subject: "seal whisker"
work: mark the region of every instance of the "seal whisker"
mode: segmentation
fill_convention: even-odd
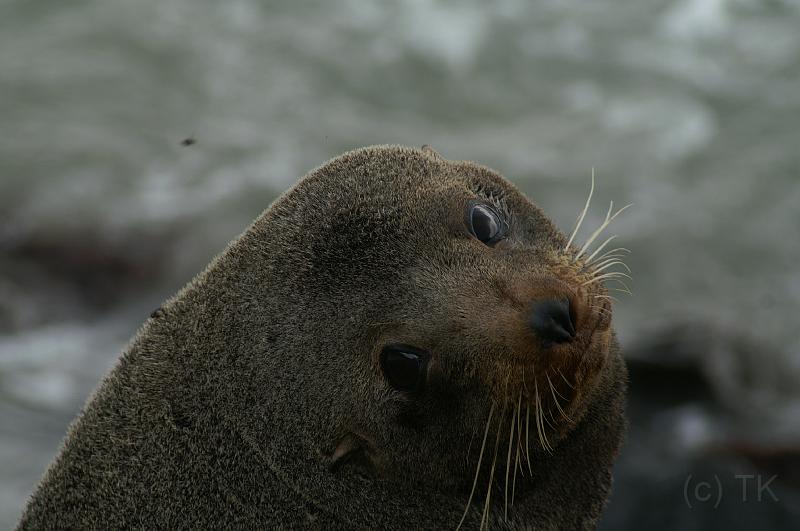
[[[502,431],[500,428],[508,406],[504,405],[502,412],[499,418],[495,444],[494,453],[485,502],[479,530],[484,529],[484,523],[488,526],[490,514],[490,509],[491,497],[494,479],[499,443]]]
[[[622,247],[616,247],[618,248],[611,249],[605,252],[593,259],[592,263],[600,261],[607,257],[619,255],[622,256],[631,254],[631,251],[629,249]]]
[[[602,294],[594,296],[594,299],[604,300],[608,300],[613,302],[617,300],[613,296]],[[605,305],[601,304],[599,305],[593,305],[592,307],[599,310],[606,310],[611,313],[611,305]]]
[[[526,418],[526,433],[525,442],[526,446],[527,462],[529,470],[530,475],[532,476],[532,465],[530,455],[529,439],[530,425],[530,404],[529,401],[527,405]]]
[[[624,264],[625,270],[626,268],[630,274],[631,271],[625,263],[625,256],[620,254],[613,254],[596,261],[585,269],[591,269],[594,273],[600,268],[605,265],[613,261],[619,261]],[[583,272],[584,270],[580,271]]]
[[[597,306],[598,307],[595,307],[598,316],[611,318],[613,315],[611,310],[610,309]]]
[[[469,457],[474,439],[477,432],[478,426],[474,426],[473,429],[472,435],[470,439],[470,442],[467,449],[467,457]]]
[[[526,453],[527,461],[529,472],[532,478],[532,465],[530,455],[529,441],[530,425],[530,393],[527,387],[527,382],[525,378],[525,370],[523,365],[522,373],[523,375],[523,387],[525,391],[528,398],[526,402],[526,416],[525,439]]]
[[[626,283],[619,277],[617,277],[609,279],[610,282],[614,282],[618,283],[631,295],[633,294],[632,293]],[[607,289],[609,289],[608,286]]]
[[[519,397],[517,402],[516,411],[516,415],[517,433],[515,459],[514,472],[512,486],[512,493],[511,502],[512,508],[514,503],[516,486],[517,471],[523,472],[520,461],[521,439],[521,428],[520,417],[522,392],[520,391]]]
[[[517,398],[517,457],[518,465],[519,463],[519,451],[522,446],[522,389],[519,393],[519,398]],[[519,470],[524,472],[521,465]]]
[[[495,403],[493,402],[489,412],[488,418],[486,424],[485,430],[480,452],[474,480],[464,513],[455,531],[457,531],[461,528],[468,513],[475,491],[481,468],[482,460],[484,453],[491,422],[495,409]]]
[[[618,247],[607,251],[593,260],[593,262],[598,262],[603,260],[607,258],[627,255],[632,253],[629,249],[622,247]]]
[[[531,464],[531,450],[528,442],[530,433],[531,419],[531,403],[530,399],[531,393],[528,387],[528,382],[525,378],[525,367],[523,364],[522,369],[522,387],[525,392],[525,406],[527,410],[525,417],[525,455],[527,456],[528,466],[528,471],[533,478],[533,468]],[[531,367],[533,367],[533,363],[531,363]]]
[[[574,385],[571,384],[566,378],[561,370],[557,366],[557,371],[564,381],[570,388],[574,390]]]
[[[618,301],[620,300],[613,296],[607,295],[595,295],[594,298],[597,299],[602,299],[609,300],[615,302],[620,302]]]
[[[613,201],[611,201],[608,211],[604,219],[599,228],[594,231],[587,240],[581,250],[576,256],[576,258],[580,257],[582,253],[586,250],[593,240],[602,232],[609,222],[611,214],[613,210]]]
[[[554,402],[558,411],[559,411],[563,418],[569,422],[571,422],[570,418],[564,411],[560,405],[558,400],[557,393],[548,374],[546,377],[553,396]]]
[[[623,253],[613,253],[608,255],[607,255],[597,259],[592,264],[595,268],[606,262],[610,260],[620,260],[624,261],[627,256]]]
[[[515,411],[512,411],[510,426],[510,437],[508,442],[507,461],[504,486],[504,514],[506,521],[508,518],[508,485],[511,465],[512,445],[515,441],[514,436],[516,417]]]
[[[600,245],[595,249],[593,253],[586,258],[584,262],[589,265],[592,261],[607,245],[609,243],[618,237],[618,235],[613,235],[608,238]]]
[[[624,262],[627,256],[623,253],[613,253],[609,255],[599,258],[592,263],[589,267],[593,270],[595,270],[605,263],[610,261],[617,260]]]
[[[543,408],[538,391],[538,384],[536,380],[534,380],[535,388],[535,414],[537,425],[537,429],[540,442],[543,448],[550,453],[552,453],[552,448],[547,439],[545,431],[546,430],[543,412]]]
[[[584,286],[593,283],[608,279],[616,279],[621,277],[624,278],[632,279],[631,275],[621,272],[610,272],[592,278],[592,279],[583,283]]]
[[[563,251],[567,251],[572,243],[580,228],[588,211],[593,194],[594,189],[595,185],[595,171],[592,167],[591,176],[591,185],[589,195],[583,209],[579,215],[577,220],[576,225]]]
[[[545,415],[544,416],[547,423],[551,428],[555,428],[557,424],[557,420],[556,420],[553,412],[552,409],[548,408]],[[547,420],[548,418],[549,416],[549,420]]]
[[[522,446],[522,434],[521,409],[521,402],[523,394],[522,390],[520,390],[517,407],[517,464],[520,468],[520,472],[524,472],[523,467],[522,469],[520,458],[520,454]]]
[[[632,296],[634,294],[630,291],[631,290],[614,287],[607,287],[606,289],[610,291],[615,291],[627,294]]]
[[[566,401],[568,401],[568,399],[561,394],[555,387],[550,379],[548,373],[547,378],[549,383],[555,394],[560,398]]]
[[[541,400],[542,408],[542,416],[546,429],[547,427],[555,429],[557,422],[555,418],[553,413],[552,408],[545,408],[545,404],[543,399]],[[553,447],[551,444],[550,446],[551,450]]]
[[[520,460],[520,446],[518,441],[516,449],[516,456],[515,460],[514,473],[512,485],[512,491],[511,506],[513,507],[514,503],[516,486],[516,482],[517,472],[523,473],[523,472]]]
[[[628,204],[620,209],[612,215],[611,213],[613,208],[613,200],[610,205],[609,210],[604,221],[600,226],[589,238],[574,259],[576,260],[586,251],[591,244],[613,220],[633,204]]]
[[[517,462],[520,472],[520,473],[524,474],[524,468],[522,467],[522,463],[521,458],[523,450],[523,444],[522,409],[522,405],[523,391],[521,389],[518,397],[517,412]]]
[[[598,264],[598,267],[594,269],[593,274],[597,274],[602,271],[616,265],[620,265],[627,270],[629,274],[632,272],[628,266],[624,262],[620,260],[612,259]]]
[[[593,259],[591,263],[595,263],[601,261],[606,258],[618,255],[622,256],[631,254],[631,251],[629,249],[622,247],[616,247],[605,252]]]

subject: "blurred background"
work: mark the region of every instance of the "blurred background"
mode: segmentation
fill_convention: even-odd
[[[633,294],[617,304],[616,325],[631,368],[630,433],[615,470],[615,488],[602,529],[800,529],[800,245],[800,1],[791,0],[494,1],[459,1],[337,2],[168,0],[0,1],[0,528],[13,527],[26,500],[88,395],[153,308],[183,285],[297,178],[329,158],[356,147],[381,143],[430,144],[448,159],[472,159],[497,169],[518,185],[568,232],[588,192],[592,166],[599,184],[584,236],[602,220],[608,201],[636,204],[612,226],[622,245],[632,250]]]

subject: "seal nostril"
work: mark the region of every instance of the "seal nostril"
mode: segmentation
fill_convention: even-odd
[[[570,302],[568,298],[561,299],[549,299],[536,302],[533,306],[530,319],[530,325],[540,339],[547,343],[563,343],[571,341],[575,336],[576,333],[570,306]]]

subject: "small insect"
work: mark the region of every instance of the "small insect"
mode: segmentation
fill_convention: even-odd
[[[193,145],[197,143],[197,140],[193,137],[188,137],[184,139],[179,143],[183,146],[189,146]]]

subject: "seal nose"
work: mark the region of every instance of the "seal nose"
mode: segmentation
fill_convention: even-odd
[[[571,341],[575,336],[576,332],[570,310],[570,302],[568,298],[560,299],[547,299],[535,302],[533,305],[530,320],[530,325],[542,342],[559,344]]]

